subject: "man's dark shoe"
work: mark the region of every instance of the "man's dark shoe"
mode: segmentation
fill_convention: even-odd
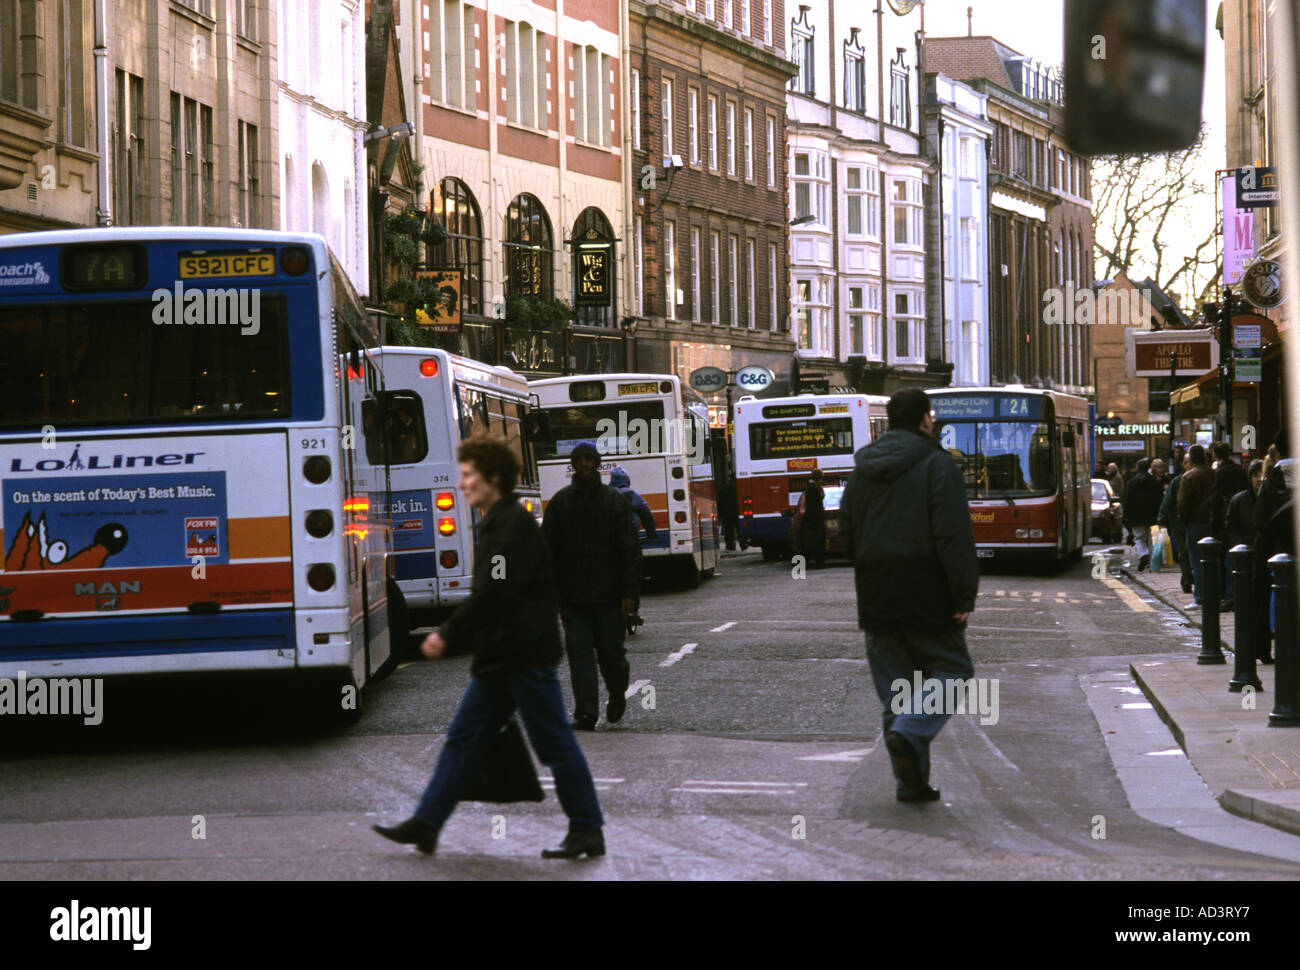
[[[898,801],[903,802],[927,802],[940,800],[940,790],[927,786],[923,790],[903,791],[899,791],[896,796]]]
[[[572,722],[570,726],[575,730],[588,731],[595,731],[598,718],[597,715],[581,715],[575,714]]]
[[[571,829],[559,847],[542,850],[541,857],[547,859],[576,859],[585,854],[590,858],[604,855],[606,850],[602,832],[598,830],[590,831],[575,831]]]
[[[1193,588],[1190,583],[1182,583],[1181,585],[1182,591],[1186,594],[1192,594]]]
[[[433,854],[436,848],[439,830],[433,826],[417,818],[413,817],[395,826],[372,825],[373,830],[389,840],[403,844],[413,844],[424,854]]]
[[[1140,557],[1137,568],[1139,572],[1146,570],[1149,564],[1150,559],[1149,555],[1144,555]]]
[[[624,715],[627,707],[627,701],[625,696],[620,693],[610,695],[606,709],[606,718],[609,723],[616,723],[620,721]]]
[[[886,734],[885,741],[886,747],[897,769],[902,788],[912,791],[917,791],[927,788],[920,771],[915,750],[905,737],[897,732],[891,731]]]

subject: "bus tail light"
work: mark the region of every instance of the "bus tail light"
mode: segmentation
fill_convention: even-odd
[[[315,538],[323,538],[331,534],[334,527],[333,518],[329,510],[317,509],[309,512],[305,519],[305,526],[308,534]]]
[[[534,502],[530,499],[525,499],[524,503],[524,507],[526,512],[531,513],[534,511]]]
[[[458,562],[458,555],[456,551],[452,550],[442,551],[439,561],[440,565],[443,569],[451,569],[457,566]]]
[[[435,500],[435,504],[438,510],[442,511],[446,511],[450,509],[454,506],[454,493],[450,492],[442,492],[437,494]]]
[[[680,489],[676,489],[673,493],[673,500],[680,502],[685,500],[685,495],[684,490]]]
[[[420,361],[420,372],[422,377],[436,377],[439,371],[437,359],[428,358]]]
[[[444,536],[450,536],[454,534],[456,530],[456,523],[454,518],[446,517],[439,520],[438,525],[438,532]]]
[[[324,592],[332,588],[335,584],[335,573],[332,565],[324,563],[318,563],[310,566],[307,571],[307,581],[312,590],[319,592]]]
[[[303,464],[303,474],[307,481],[313,484],[322,484],[330,478],[331,468],[329,459],[323,456],[313,455],[305,460]]]
[[[684,524],[687,520],[687,515],[685,511],[677,511],[674,515],[674,521],[679,524]]]
[[[746,518],[752,518],[754,514],[752,507],[753,498],[748,496],[742,499],[742,515]]]
[[[287,247],[281,251],[280,263],[282,271],[288,276],[299,276],[307,272],[310,266],[310,260],[308,252],[305,248],[297,247]]]
[[[676,479],[680,479],[684,477],[684,471],[682,467],[678,466],[672,468],[671,472],[671,476]]]

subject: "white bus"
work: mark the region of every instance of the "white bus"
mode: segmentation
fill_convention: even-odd
[[[515,372],[436,349],[385,345],[376,352],[387,382],[384,397],[390,421],[391,513],[397,582],[409,607],[413,626],[432,623],[469,596],[473,570],[474,526],[479,517],[458,492],[457,448],[468,436],[483,431],[508,443],[521,465],[521,475],[516,491],[525,508],[540,520],[541,508],[537,468],[526,429],[529,400],[528,382]]]
[[[874,428],[884,428],[884,408],[887,398],[857,394],[803,395],[763,399],[745,397],[734,406],[734,442],[740,538],[750,545],[760,545],[766,560],[778,559],[790,553],[790,511],[796,507],[814,469],[822,469],[824,488],[845,484],[853,468],[855,452],[870,442]]]
[[[376,512],[387,496],[388,474],[365,430],[374,427],[384,380],[375,360],[378,334],[341,267],[318,235],[189,227],[143,227],[46,232],[0,237],[0,387],[0,471],[3,571],[0,575],[0,676],[102,676],[186,672],[283,672],[324,685],[338,708],[341,684],[358,687],[391,668],[406,632],[404,608],[393,581],[389,522]]]
[[[632,488],[642,495],[654,515],[656,538],[641,537],[646,566],[655,573],[669,572],[689,588],[715,572],[720,552],[712,449],[709,444],[708,409],[703,399],[673,375],[647,374],[611,374],[544,379],[531,382],[529,388],[536,394],[547,424],[535,440],[543,504],[572,479],[569,453],[582,440],[593,441],[602,455],[601,472],[606,483],[614,466],[622,466],[629,474]]]

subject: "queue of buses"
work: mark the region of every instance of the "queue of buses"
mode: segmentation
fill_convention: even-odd
[[[372,319],[320,236],[280,232],[184,228],[52,231],[0,238],[0,489],[0,677],[83,677],[182,672],[291,672],[336,694],[388,674],[410,649],[410,633],[469,596],[476,515],[458,492],[457,444],[478,431],[506,440],[521,465],[518,499],[537,517],[571,473],[568,456],[578,441],[596,441],[604,475],[621,465],[652,510],[656,535],[642,537],[647,570],[693,587],[718,567],[721,534],[716,489],[725,477],[725,451],[709,433],[707,404],[675,375],[609,374],[537,380],[439,350],[384,345]],[[1013,550],[1069,555],[1081,545],[1089,519],[1089,475],[1078,398],[1005,388],[935,392],[940,439],[966,474],[980,555]],[[815,467],[830,485],[846,482],[856,451],[885,430],[884,398],[850,394],[742,400],[735,405],[734,468],[741,538],[774,559],[789,551],[788,518]]]

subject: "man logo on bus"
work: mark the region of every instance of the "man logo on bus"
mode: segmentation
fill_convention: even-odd
[[[128,532],[122,525],[115,523],[105,524],[96,531],[91,543],[69,557],[69,544],[61,539],[51,540],[48,535],[45,514],[41,514],[39,519],[33,524],[30,511],[25,513],[5,558],[5,572],[65,569],[86,569],[103,567],[107,558],[121,552],[128,543]]]

